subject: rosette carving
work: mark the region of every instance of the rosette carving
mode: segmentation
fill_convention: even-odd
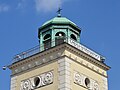
[[[53,73],[51,72],[49,72],[45,74],[43,82],[45,83],[43,84],[49,84],[53,82]]]
[[[32,90],[30,88],[31,84],[30,80],[26,80],[22,82],[21,83],[21,90]]]

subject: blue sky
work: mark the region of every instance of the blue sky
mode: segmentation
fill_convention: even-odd
[[[1,60],[0,67],[0,90],[10,90],[10,70],[8,69],[5,71],[2,70],[2,66],[7,65],[12,61],[13,56],[23,51],[38,45],[37,30],[44,22],[56,16],[57,15],[56,13],[58,6],[61,6],[63,10],[62,11],[62,16],[64,16],[71,20],[75,23],[81,28],[82,28],[81,39],[81,43],[82,43],[99,53],[106,57],[106,64],[112,67],[110,71],[108,71],[109,81],[109,90],[119,90],[120,72],[119,68],[120,64],[119,55],[120,57],[120,4],[120,0],[0,0],[0,62]]]

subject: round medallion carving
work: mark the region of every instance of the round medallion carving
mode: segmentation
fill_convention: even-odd
[[[23,84],[22,90],[30,90],[30,84],[31,86],[30,80],[26,80]]]
[[[44,77],[44,82],[43,80],[44,84],[49,84],[53,82],[53,73],[51,72],[47,72],[49,73],[46,73]]]

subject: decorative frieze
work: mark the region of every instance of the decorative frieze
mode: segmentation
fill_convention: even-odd
[[[81,86],[85,88],[88,88],[90,90],[100,90],[99,87],[99,86],[98,82],[92,79],[87,76],[84,75],[80,73],[75,71],[74,74],[74,83]]]
[[[32,77],[33,78],[29,78],[25,80],[21,81],[21,86],[20,90],[33,90],[37,88],[41,88],[40,87],[48,85],[53,83],[53,71],[49,71],[49,72],[44,73],[40,75]]]

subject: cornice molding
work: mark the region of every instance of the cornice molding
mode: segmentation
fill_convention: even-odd
[[[25,64],[28,63],[32,62],[33,61],[34,61],[39,58],[44,57],[47,55],[52,54],[50,53],[55,53],[57,51],[64,50],[64,44],[61,44],[61,45],[54,47],[51,48],[42,52],[38,53],[24,59],[12,64],[8,66],[11,70],[12,69]]]
[[[105,70],[109,70],[110,68],[110,67],[106,65],[107,64],[101,62],[96,59],[95,59],[89,55],[81,51],[70,45],[66,43],[65,48],[66,46],[66,50],[68,50],[74,54],[78,54],[77,55],[85,60],[87,60],[89,62],[94,63],[92,64],[96,65]]]
[[[9,68],[13,70],[19,67],[21,67],[22,69],[23,65],[24,65],[28,63],[28,64],[34,62],[35,64],[38,59],[38,57],[39,59],[40,57],[43,63],[39,65],[43,65],[42,64],[50,62],[51,59],[52,61],[64,56],[66,57],[66,56],[70,58],[74,61],[76,61],[76,59],[80,57],[81,58],[82,58],[88,62],[92,63],[93,65],[98,66],[98,67],[104,69],[102,70],[106,70],[106,71],[110,69],[110,67],[99,61],[95,59],[81,51],[66,43],[59,45],[51,48],[45,51],[41,52],[29,57],[17,62],[10,65]],[[77,55],[77,57],[75,58],[71,57],[71,55],[66,54],[65,51],[66,50],[75,55]],[[46,61],[44,63],[44,60],[42,58],[45,57],[47,56],[48,55],[50,60],[46,60],[46,58],[45,59]],[[81,64],[86,67],[92,70],[93,69],[89,67],[88,66],[83,64],[84,63],[76,62],[80,64]],[[100,73],[102,76],[103,74],[99,72],[97,73]],[[97,72],[98,71],[93,70],[93,71]],[[54,53],[54,56],[51,54]],[[24,71],[26,70],[21,70]]]

